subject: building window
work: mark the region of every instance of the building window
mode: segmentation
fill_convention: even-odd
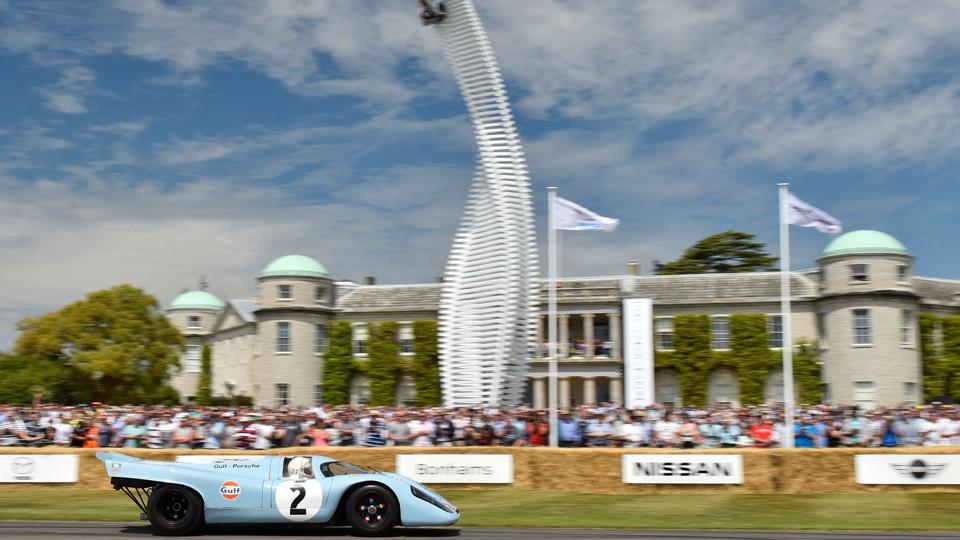
[[[856,381],[854,384],[854,400],[857,405],[865,409],[872,409],[875,405],[874,381]]]
[[[353,355],[367,355],[366,347],[368,338],[368,329],[366,325],[367,324],[360,323],[353,325],[352,347]]]
[[[850,267],[850,278],[851,282],[855,282],[860,283],[865,282],[869,282],[869,268],[867,264],[851,264]]]
[[[275,384],[275,398],[274,400],[276,405],[281,405],[281,406],[289,404],[289,385],[285,383]]]
[[[314,401],[316,405],[321,405],[324,403],[323,396],[323,385],[317,384],[314,388]]]
[[[413,329],[411,323],[401,323],[399,329],[399,348],[401,354],[411,354],[414,352],[413,345]]]
[[[828,344],[829,331],[826,319],[826,314],[822,313],[817,313],[817,330],[821,347],[826,347]]]
[[[325,302],[327,299],[327,286],[316,286],[315,291],[315,302]]]
[[[712,348],[715,350],[727,350],[731,348],[730,341],[730,328],[729,323],[730,321],[728,316],[716,316],[712,318],[711,324],[712,332]]]
[[[669,317],[662,317],[655,320],[656,336],[656,345],[657,350],[673,350],[674,346],[673,340],[674,334],[674,328],[673,319]]]
[[[202,324],[200,316],[189,316],[188,320],[187,329],[202,329]]]
[[[278,285],[278,299],[284,300],[288,300],[293,298],[292,290],[291,285],[287,284]]]
[[[316,329],[315,346],[315,353],[325,353],[327,349],[327,329],[325,325],[321,324],[317,324],[315,328]]]
[[[870,315],[869,309],[853,309],[853,345],[872,345],[872,333]]]
[[[913,325],[914,316],[912,310],[901,310],[900,343],[903,345],[913,345],[913,331],[914,323]]]
[[[905,405],[916,405],[917,401],[917,383],[913,382],[904,382],[904,397],[903,401]]]
[[[783,347],[783,320],[781,315],[772,315],[768,317],[768,321],[769,347],[775,349]]]
[[[898,265],[897,270],[897,282],[902,283],[908,283],[910,276],[910,269],[909,265]]]
[[[185,371],[189,373],[197,373],[201,371],[201,347],[197,345],[188,345],[186,348],[184,367]]]
[[[281,353],[287,353],[291,352],[290,322],[277,322],[277,333],[276,352]]]

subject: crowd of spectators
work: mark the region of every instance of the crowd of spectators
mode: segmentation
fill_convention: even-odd
[[[28,408],[0,405],[0,446],[35,446],[211,449],[262,450],[279,447],[316,446],[545,446],[549,444],[548,412],[525,407],[503,409],[481,408],[423,408],[323,407],[303,408],[115,406],[96,404],[77,406],[40,405]],[[655,406],[632,411],[607,405],[560,411],[558,431],[561,447],[749,448],[779,448],[785,433],[782,411],[776,407],[746,407],[678,408]],[[797,409],[794,430],[796,447],[886,447],[960,444],[960,406],[882,408],[866,411],[856,407],[823,405]]]

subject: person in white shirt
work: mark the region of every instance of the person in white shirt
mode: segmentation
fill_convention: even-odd
[[[630,448],[634,448],[642,446],[646,446],[647,443],[645,430],[642,424],[634,422],[630,416],[625,416],[622,423],[619,427],[617,433],[617,437],[622,443],[623,447]]]
[[[654,429],[655,439],[654,444],[658,447],[671,447],[676,441],[676,433],[681,426],[672,415],[667,418],[659,420],[654,424]]]
[[[58,417],[53,424],[52,427],[54,431],[54,436],[53,441],[57,446],[66,447],[70,446],[74,429],[70,424],[63,421],[62,418]]]

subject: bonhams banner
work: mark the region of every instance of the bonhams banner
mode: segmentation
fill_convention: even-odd
[[[464,484],[483,483],[508,484],[513,482],[513,455],[465,454],[408,454],[396,456],[396,472],[423,483],[431,484],[442,483],[457,483]]]
[[[78,481],[78,455],[53,455],[23,454],[21,455],[0,455],[0,483],[74,483]]]
[[[952,454],[885,454],[881,455],[855,455],[856,482],[860,484],[928,485],[960,485],[960,455]]]
[[[622,456],[622,479],[624,483],[651,484],[743,484],[742,456],[738,455],[702,454],[633,454]]]

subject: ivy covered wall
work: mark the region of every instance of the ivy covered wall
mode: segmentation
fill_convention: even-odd
[[[960,316],[938,316],[930,314],[919,314],[924,401],[947,398],[960,402]]]
[[[352,329],[349,321],[334,321],[329,329],[327,349],[323,356],[323,374],[322,381],[324,402],[333,405],[349,404],[350,399],[350,381],[353,375],[357,370],[357,365],[353,359],[351,347]]]
[[[707,393],[710,374],[717,368],[725,367],[735,371],[738,380],[741,405],[761,404],[764,400],[764,388],[768,373],[781,368],[781,355],[778,351],[770,349],[766,314],[737,314],[730,316],[730,350],[717,351],[711,348],[711,321],[709,315],[681,315],[673,318],[674,330],[674,351],[655,351],[655,368],[674,368],[678,373],[681,397],[685,404],[696,405],[706,405],[708,397]],[[821,398],[821,379],[815,344],[802,338],[795,343],[794,356],[794,375],[800,403],[818,403]]]
[[[436,321],[425,320],[413,322],[414,345],[413,343],[414,357],[412,374],[416,385],[416,405],[423,406],[442,405],[442,400],[439,361],[439,355],[437,339],[438,330]]]

